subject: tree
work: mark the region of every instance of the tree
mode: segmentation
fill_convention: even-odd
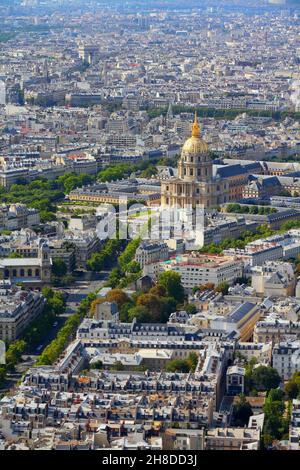
[[[16,252],[14,252],[10,254],[9,257],[11,259],[16,259],[23,258],[23,255]]]
[[[252,382],[254,386],[257,390],[264,391],[268,391],[279,386],[281,379],[276,369],[271,367],[263,366],[259,366],[253,370],[252,375]]]
[[[300,392],[300,372],[295,372],[291,378],[285,385],[285,392],[288,396],[291,399],[296,398],[299,396]]]
[[[201,285],[196,289],[201,291],[210,290],[214,290],[215,288],[215,284],[213,283],[208,283]]]
[[[64,350],[71,340],[74,338],[76,331],[82,320],[87,314],[91,306],[91,303],[95,300],[96,296],[94,293],[90,293],[86,298],[82,300],[78,308],[77,312],[70,316],[69,316],[64,325],[59,331],[55,339],[46,347],[37,361],[37,365],[48,365],[53,364]]]
[[[116,267],[111,269],[108,279],[108,285],[113,288],[115,288],[117,287],[122,276],[122,274],[119,268]]]
[[[178,302],[183,302],[184,298],[184,289],[181,283],[181,275],[176,272],[170,270],[164,272],[160,274],[159,279],[159,284],[160,284],[165,287],[167,294],[167,296],[172,297]]]
[[[128,263],[126,272],[131,273],[139,273],[141,270],[140,264],[137,261],[133,260],[132,261]]]
[[[91,318],[92,317],[94,316],[96,312],[97,306],[105,301],[105,298],[99,298],[95,299],[91,304],[90,311]]]
[[[166,368],[167,372],[175,372],[188,373],[189,371],[189,366],[186,360],[174,359],[167,364]]]
[[[10,344],[10,345],[6,353],[6,362],[8,370],[13,370],[15,365],[21,360],[22,355],[25,351],[26,346],[26,342],[23,340],[17,340]]]
[[[191,372],[195,372],[199,359],[199,357],[195,352],[191,352],[188,357],[187,360],[188,365]]]
[[[227,204],[226,208],[226,212],[230,213],[232,212],[236,212],[236,213],[240,212],[241,208],[240,204],[232,203],[228,204]]]
[[[268,396],[269,400],[274,401],[283,401],[284,397],[284,395],[283,391],[279,388],[275,389],[271,389],[268,394]]]
[[[163,297],[159,300],[161,301],[162,309],[160,320],[160,322],[165,323],[168,321],[170,314],[176,311],[176,307],[177,305],[176,300],[172,297]]]
[[[134,258],[137,249],[140,243],[140,239],[138,237],[137,239],[131,240],[123,252],[119,257],[118,260],[121,270],[125,273],[127,270],[129,264]]]
[[[121,371],[125,369],[125,367],[122,363],[121,361],[117,361],[111,366],[110,370],[113,371]]]
[[[239,426],[244,427],[242,426],[248,425],[249,419],[253,414],[252,408],[250,404],[246,399],[245,395],[240,395],[239,398],[238,402],[235,404],[234,409],[234,420],[236,425]]]
[[[148,179],[152,177],[153,176],[157,175],[158,171],[156,167],[152,165],[151,165],[141,173],[141,177],[144,178],[148,178]]]
[[[250,214],[258,214],[259,210],[260,209],[256,206],[250,206],[249,211]],[[264,214],[264,208],[262,208],[263,212]]]
[[[68,270],[66,263],[60,258],[53,260],[52,271],[54,275],[54,276],[61,277],[65,276],[67,274]]]
[[[129,309],[128,314],[128,321],[132,322],[134,318],[136,319],[138,323],[145,323],[149,322],[150,316],[149,318],[149,314],[147,310],[144,306],[140,305],[139,305]]]
[[[184,307],[186,311],[189,315],[194,315],[196,314],[198,310],[196,306],[193,304],[188,304]]]
[[[215,290],[216,292],[220,292],[225,295],[228,294],[229,286],[230,285],[226,282],[223,282],[221,283],[217,286]]]
[[[151,294],[155,295],[159,297],[165,297],[167,292],[166,293],[166,289],[163,285],[157,284],[157,285],[151,288],[149,292]]]
[[[103,368],[103,364],[101,360],[98,360],[98,361],[91,364],[91,368],[97,369],[99,370]]]
[[[120,289],[117,289],[117,288],[110,291],[109,291],[105,298],[106,301],[111,302],[116,302],[119,308],[123,307],[121,306],[123,305],[129,301],[129,297],[128,296],[125,292]]]
[[[263,431],[263,443],[265,447],[268,447],[272,444],[274,440],[279,440],[283,438],[286,434],[288,432],[289,420],[284,417],[285,411],[285,403],[283,399],[283,392],[279,389],[271,389],[268,394],[263,409],[265,415],[265,419]]]
[[[40,212],[40,219],[42,223],[44,223],[51,222],[56,220],[56,217],[54,213],[53,212],[44,210]]]
[[[94,253],[87,262],[87,265],[88,269],[94,272],[99,272],[103,270],[104,266],[105,259],[103,254],[99,253]]]
[[[153,322],[157,322],[160,321],[160,317],[162,312],[162,304],[160,298],[152,294],[148,293],[147,294],[143,294],[137,298],[137,306],[143,306],[150,315]]]
[[[129,301],[125,303],[124,303],[119,310],[119,317],[121,322],[129,322],[128,315],[129,310],[133,307],[133,302]]]

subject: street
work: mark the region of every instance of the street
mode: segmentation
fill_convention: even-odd
[[[104,285],[107,280],[110,271],[103,271],[101,274],[101,279],[89,281],[76,281],[74,285],[70,288],[58,289],[68,294],[65,313],[58,316],[53,322],[53,326],[47,335],[43,340],[40,345],[29,348],[28,353],[22,356],[22,361],[16,367],[14,373],[8,373],[6,382],[0,390],[0,393],[5,393],[15,386],[22,376],[35,362],[37,358],[52,340],[54,340],[60,330],[68,318],[70,316],[75,313],[81,301],[90,293],[99,291]]]

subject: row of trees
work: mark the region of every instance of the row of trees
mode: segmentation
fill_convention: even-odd
[[[61,314],[65,311],[66,303],[63,294],[60,292],[56,292],[49,288],[44,288],[42,292],[46,300],[45,307],[41,315],[28,326],[23,333],[22,338],[15,341],[9,344],[6,354],[6,364],[0,367],[0,382],[3,382],[6,376],[7,372],[11,372],[14,371],[15,367],[21,360],[22,355],[27,352],[29,347],[31,348],[40,343],[51,327],[55,317]]]
[[[205,107],[197,108],[190,106],[178,105],[173,105],[173,114],[187,113],[185,112],[194,113],[197,111],[197,113],[200,118],[211,117],[217,119],[226,119],[231,120],[236,118],[240,113],[245,113],[251,116],[266,117],[270,117],[276,120],[282,120],[289,116],[294,118],[296,120],[300,120],[300,112],[286,111],[257,110],[247,109],[220,109]],[[167,114],[168,106],[163,108],[148,108],[147,111],[150,118],[151,119]]]
[[[135,254],[140,242],[140,238],[136,238],[128,242],[127,240],[107,240],[100,252],[93,254],[87,263],[88,268],[92,271],[98,272],[104,269],[112,268],[109,275],[108,281],[106,285],[113,288],[122,288],[126,287],[131,283],[136,281],[141,276],[142,272],[139,263],[134,260]],[[117,262],[117,266],[111,267]]]
[[[62,328],[61,328],[56,337],[44,350],[37,361],[37,365],[50,365],[54,363],[59,357],[61,353],[65,350],[66,346],[73,340],[77,330],[82,320],[88,313],[90,309],[92,302],[96,299],[96,294],[91,293],[83,300],[81,302],[77,312],[69,317]]]
[[[229,288],[230,287],[228,283],[224,281],[225,282],[223,282],[216,286],[214,285],[216,284],[208,282],[210,283],[203,284],[199,286],[195,286],[193,289],[193,293],[195,293],[198,291],[202,292],[208,290],[213,290],[216,292],[220,292],[224,294],[225,296],[228,292]]]
[[[134,282],[142,275],[142,271],[140,266],[138,262],[134,260],[135,254],[138,247],[140,243],[140,239],[138,238],[130,241],[124,250],[118,258],[118,266],[112,269],[110,273],[107,285],[114,288],[118,287],[123,288]]]
[[[22,336],[28,346],[32,347],[38,345],[47,334],[51,328],[54,320],[58,316],[65,312],[66,304],[65,295],[61,292],[55,291],[52,289],[47,287],[42,290],[43,295],[46,299],[45,307],[43,313],[33,322],[26,328]]]
[[[278,212],[277,211],[276,209],[269,206],[246,205],[242,205],[235,203],[231,203],[226,206],[226,212],[229,213],[239,213],[243,214],[250,213],[248,214],[268,215],[274,213]]]
[[[94,272],[99,272],[103,270],[103,269],[107,269],[111,267],[115,262],[118,256],[122,251],[126,244],[126,240],[110,239],[105,242],[105,243],[100,252],[94,253],[91,257],[87,262],[88,269]]]
[[[243,249],[247,244],[255,240],[271,236],[271,235],[283,233],[294,228],[300,228],[300,220],[292,220],[282,223],[279,230],[274,230],[270,229],[267,225],[262,225],[257,228],[255,234],[249,231],[245,231],[238,239],[227,238],[223,240],[218,244],[214,243],[209,244],[198,250],[203,253],[207,253],[220,254],[223,250],[231,248],[239,248]]]

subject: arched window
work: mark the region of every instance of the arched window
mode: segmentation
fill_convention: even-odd
[[[4,276],[6,279],[10,277],[10,273],[8,269],[5,269],[4,274]]]
[[[32,277],[32,269],[28,269],[28,277]]]
[[[37,268],[35,271],[35,276],[38,277],[40,276],[40,270]]]
[[[23,277],[25,276],[25,272],[23,268],[20,270],[20,276]]]
[[[15,269],[13,269],[13,277],[17,277],[17,270]]]

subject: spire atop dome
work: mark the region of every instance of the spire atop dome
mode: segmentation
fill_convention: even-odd
[[[192,128],[192,137],[200,138],[200,127],[198,122],[197,111],[195,113],[195,119]]]

